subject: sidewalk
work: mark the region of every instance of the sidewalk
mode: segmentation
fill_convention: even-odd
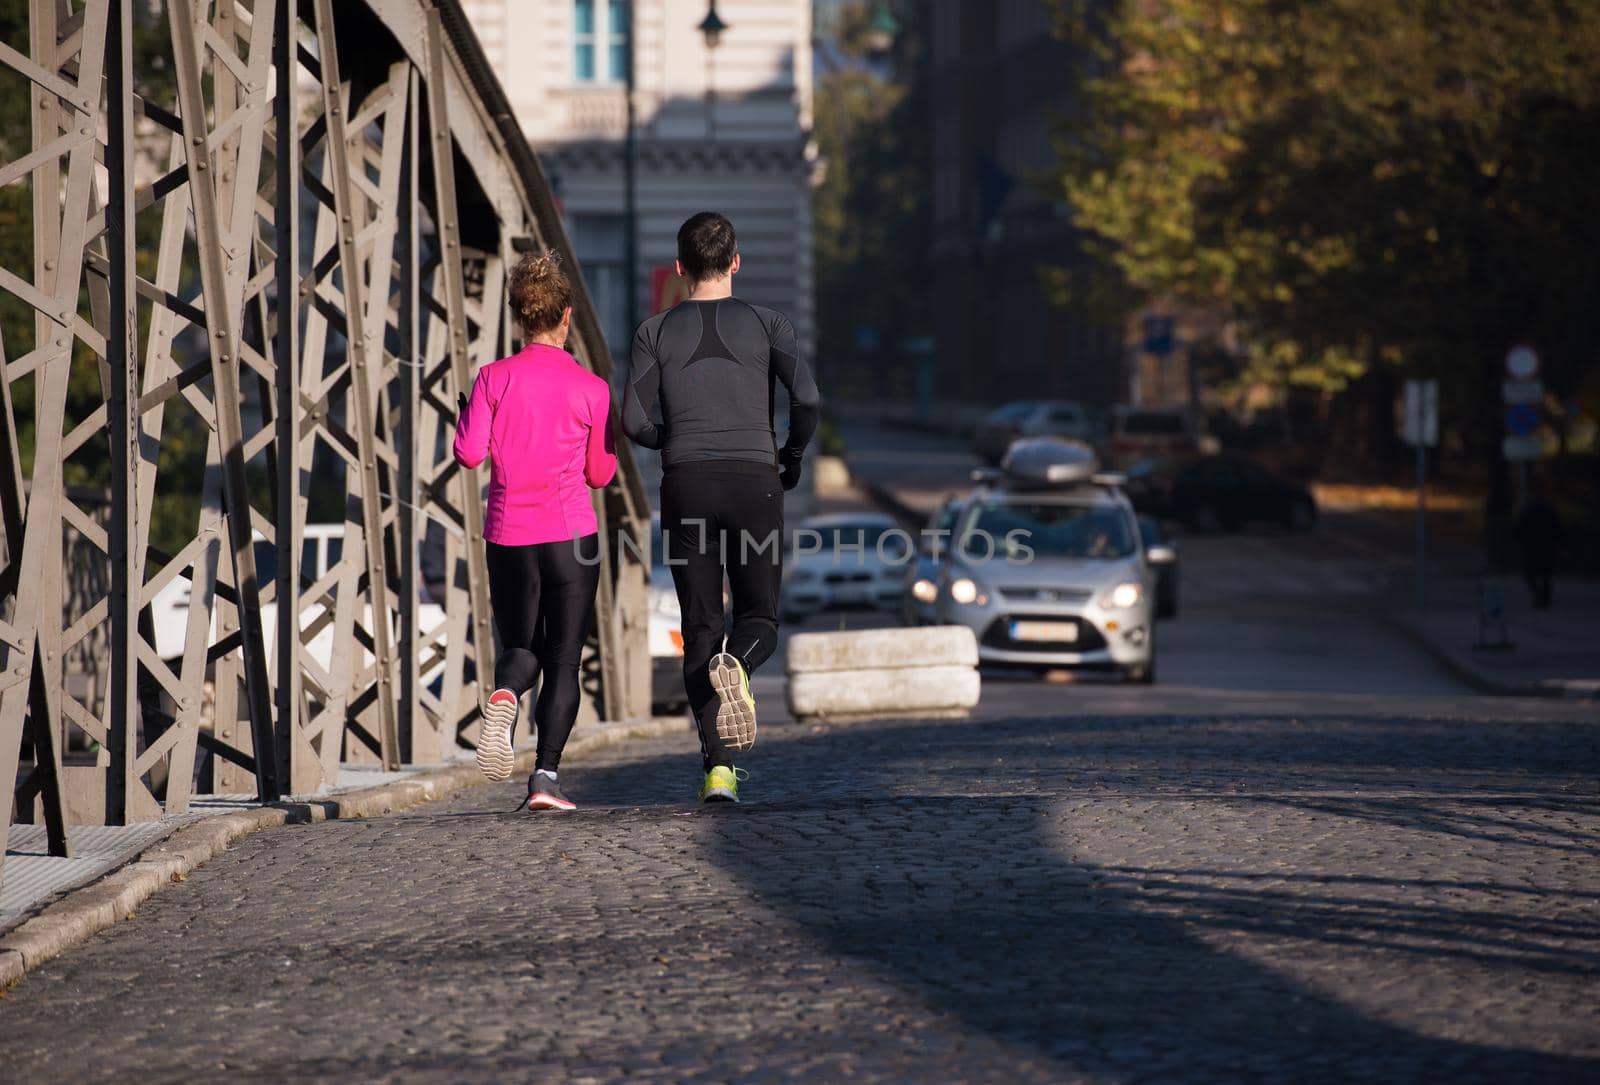
[[[1600,581],[1572,576],[1558,576],[1551,609],[1533,610],[1525,582],[1514,570],[1497,576],[1504,623],[1479,632],[1479,604],[1482,557],[1475,540],[1430,538],[1428,605],[1420,614],[1409,594],[1415,590],[1409,563],[1403,576],[1404,604],[1389,615],[1393,624],[1461,681],[1479,692],[1495,695],[1561,697],[1580,699],[1600,699]],[[1410,524],[1357,511],[1333,509],[1324,518],[1324,528],[1343,546],[1376,559],[1404,560],[1413,544]],[[1491,643],[1507,641],[1512,647],[1475,648],[1481,639]]]
[[[213,818],[262,808],[250,794],[224,795],[205,794],[192,799],[188,812],[121,826],[72,825],[67,828],[74,855],[62,858],[49,855],[44,824],[13,824],[0,874],[0,936],[18,925],[49,902],[135,860],[140,853],[164,841],[180,829]],[[465,751],[451,763],[409,766],[400,771],[386,771],[370,763],[340,765],[340,784],[313,795],[294,796],[284,801],[290,804],[338,802],[344,796],[471,763],[472,753]]]
[[[1479,691],[1499,695],[1600,699],[1600,582],[1570,578],[1557,579],[1554,605],[1544,612],[1532,609],[1524,583],[1513,574],[1499,578],[1504,608],[1504,634],[1511,647],[1495,649],[1473,647],[1480,641],[1478,602],[1479,583],[1476,578],[1452,577],[1431,588],[1428,611],[1404,610],[1394,615],[1393,622],[1458,678]],[[1488,642],[1501,640],[1498,624],[1485,631]]]
[[[140,904],[167,883],[183,881],[190,870],[217,855],[242,836],[282,825],[377,816],[421,803],[443,799],[484,782],[467,750],[444,764],[408,766],[397,773],[366,765],[341,765],[342,785],[317,794],[261,805],[247,796],[206,796],[192,803],[189,813],[126,826],[71,826],[68,831],[76,853],[71,859],[46,854],[43,826],[13,825],[0,885],[0,991],[47,959],[132,915]],[[638,738],[656,738],[688,729],[683,717],[660,717],[648,720],[596,723],[580,727],[564,751],[580,757]],[[518,746],[513,776],[532,772],[534,752],[531,744]]]

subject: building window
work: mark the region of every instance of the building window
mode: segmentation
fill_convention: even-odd
[[[624,216],[615,214],[578,214],[569,219],[571,241],[593,299],[602,331],[613,354],[620,357],[628,348],[632,331],[627,325],[627,310],[625,256],[626,221]]]
[[[574,0],[574,76],[577,81],[587,83],[613,83],[625,81],[627,74],[627,51],[628,0]]]

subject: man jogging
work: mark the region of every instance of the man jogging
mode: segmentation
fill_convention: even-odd
[[[722,214],[702,211],[685,222],[679,231],[677,271],[692,287],[686,300],[644,322],[633,337],[631,373],[624,394],[623,423],[628,436],[643,447],[660,450],[663,467],[661,507],[664,538],[681,610],[686,695],[699,727],[705,776],[701,801],[737,801],[738,781],[732,757],[754,744],[757,717],[748,677],[776,648],[784,492],[798,484],[804,450],[817,424],[820,396],[809,368],[799,356],[794,330],[786,316],[732,296],[732,277],[741,269],[733,225]],[[773,410],[777,384],[787,389],[791,407],[784,446],[776,447]],[[724,575],[732,592],[732,629],[726,629],[723,606]],[[662,423],[651,418],[659,399]]]

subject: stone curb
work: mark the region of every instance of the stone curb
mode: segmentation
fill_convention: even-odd
[[[412,778],[311,800],[291,801],[218,815],[178,829],[171,836],[143,851],[137,858],[88,885],[71,892],[0,938],[0,990],[19,981],[24,974],[101,930],[133,916],[141,903],[164,886],[184,879],[188,872],[220,853],[241,836],[284,825],[378,816],[453,795],[485,781],[473,765],[425,771]],[[564,754],[569,757],[615,746],[632,739],[658,737],[688,729],[684,718],[663,718],[637,722],[599,725],[573,738]],[[512,775],[531,773],[535,752],[531,749],[518,752]]]
[[[1600,700],[1600,689],[1570,684],[1556,680],[1517,683],[1501,681],[1485,674],[1465,663],[1454,653],[1441,645],[1402,614],[1392,612],[1388,617],[1388,624],[1425,652],[1455,678],[1475,691],[1489,696],[1577,700]]]

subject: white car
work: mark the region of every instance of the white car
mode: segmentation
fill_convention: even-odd
[[[162,587],[151,600],[155,650],[162,660],[170,662],[182,657],[186,639],[191,582],[187,575],[178,575]],[[301,553],[301,576],[314,582],[324,577],[341,558],[344,539],[344,523],[307,523],[304,528]],[[256,532],[253,546],[259,583],[268,584],[277,577],[277,548]],[[324,670],[331,668],[335,634],[332,621],[322,627],[306,647],[307,655]],[[427,637],[445,623],[445,610],[436,603],[422,601],[418,610],[421,637]],[[268,604],[261,612],[263,632],[269,668],[275,656],[277,606]],[[313,604],[300,612],[301,629],[308,629],[326,612],[322,604]],[[426,669],[421,677],[425,685],[437,679],[444,667],[441,640],[435,665]],[[370,666],[374,657],[363,649],[360,666]],[[209,632],[210,643],[216,641],[216,624],[214,611]],[[370,606],[363,604],[361,622],[370,623]],[[224,563],[231,561],[225,546],[219,558]]]
[[[681,709],[686,702],[682,671],[683,641],[681,630],[681,612],[670,567],[666,564],[660,516],[654,513],[651,520],[650,557],[650,607],[647,636],[651,660],[653,708],[666,713]]]
[[[903,595],[905,571],[915,554],[915,540],[889,516],[872,513],[846,513],[807,518],[790,536],[783,577],[780,610],[785,620],[799,620],[823,610],[850,608],[899,609]]]

